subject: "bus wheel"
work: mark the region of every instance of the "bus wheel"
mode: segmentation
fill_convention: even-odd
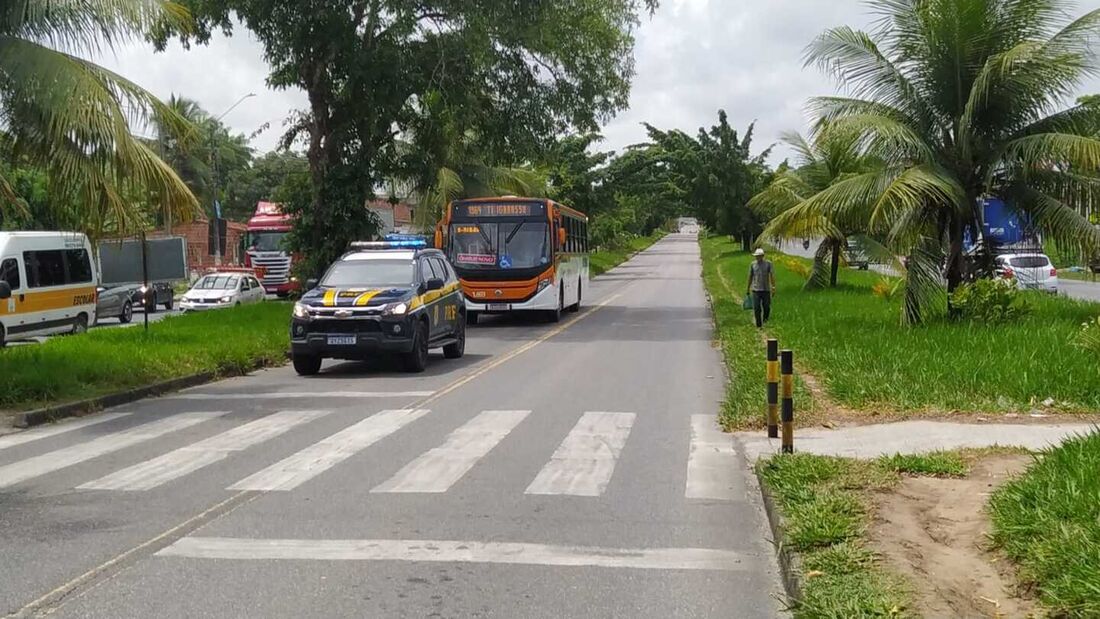
[[[547,312],[547,319],[552,323],[560,322],[564,304],[564,287],[559,296],[559,302],[556,310],[551,310]]]
[[[578,278],[577,298],[577,302],[569,307],[569,313],[576,313],[580,311],[582,296],[582,280]]]

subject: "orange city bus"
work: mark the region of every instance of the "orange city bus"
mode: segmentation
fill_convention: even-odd
[[[446,253],[459,276],[465,300],[467,323],[475,324],[481,314],[520,312],[540,312],[552,321],[559,321],[563,310],[578,312],[589,273],[587,217],[582,213],[550,200],[509,196],[500,198],[480,198],[451,202],[436,229],[435,245]]]

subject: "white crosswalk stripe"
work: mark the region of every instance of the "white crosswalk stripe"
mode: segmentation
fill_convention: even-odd
[[[0,450],[70,432],[125,417],[128,413],[108,413],[66,422],[42,428],[38,428],[0,437]]]
[[[442,445],[427,452],[407,465],[392,478],[373,489],[373,493],[444,493],[471,469],[529,415],[531,411],[485,411],[450,434]]]
[[[0,468],[0,489],[110,453],[115,452],[164,435],[196,425],[202,422],[228,413],[223,411],[219,412],[187,413],[180,414],[141,425],[134,428],[93,439],[87,442],[57,450],[1,467]]]
[[[383,411],[324,439],[253,475],[229,487],[230,490],[289,491],[317,476],[380,440],[392,434],[429,412],[423,409],[407,410]]]
[[[263,392],[241,393],[183,393],[167,395],[161,399],[192,400],[198,401],[211,400],[249,400],[272,399],[305,399],[344,398],[356,399],[377,398],[398,398],[427,397],[433,395],[432,391],[375,392],[345,391],[328,391],[326,392]]]
[[[721,432],[714,415],[693,415],[691,419],[691,440],[688,464],[685,497],[691,499],[735,500],[740,490],[743,495],[732,436]]]
[[[237,427],[215,436],[79,486],[78,489],[136,491],[149,490],[227,458],[230,453],[243,450],[283,434],[295,427],[326,415],[331,411],[282,411]]]
[[[617,460],[632,428],[636,415],[632,413],[586,412],[555,451],[550,461],[540,472],[526,490],[526,494],[549,495],[600,496],[606,488],[614,471]]]

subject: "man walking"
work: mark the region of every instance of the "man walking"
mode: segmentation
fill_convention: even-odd
[[[765,259],[765,251],[759,248],[754,252],[755,260],[750,267],[748,287],[746,294],[752,296],[756,326],[761,329],[770,317],[772,297],[776,289],[773,264]]]

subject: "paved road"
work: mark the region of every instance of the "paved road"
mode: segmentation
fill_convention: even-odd
[[[493,319],[472,331],[464,360],[435,359],[425,375],[406,375],[387,365],[331,364],[315,379],[300,379],[284,368],[110,410],[81,420],[0,438],[0,611],[68,617],[769,617],[779,615],[779,585],[761,511],[739,447],[714,426],[723,376],[705,305],[696,241],[690,236],[674,235],[589,286],[583,313],[557,326]]]

